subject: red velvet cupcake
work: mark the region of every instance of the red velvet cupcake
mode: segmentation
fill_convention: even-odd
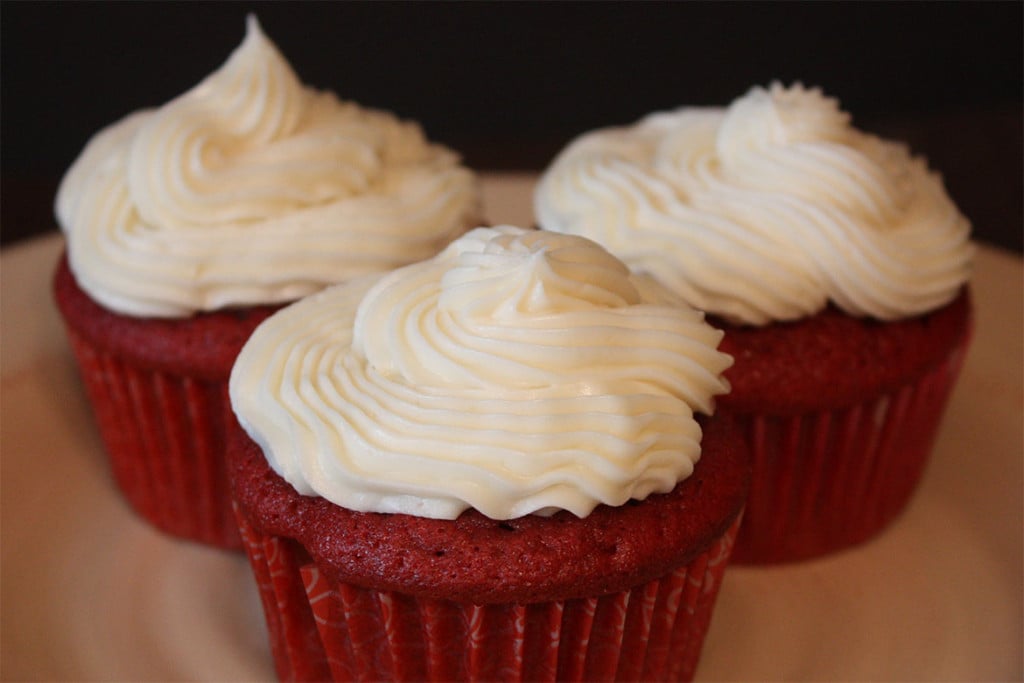
[[[835,101],[814,90],[776,85],[754,89],[725,108],[688,108],[652,115],[630,127],[593,131],[570,144],[545,172],[534,197],[540,227],[594,238],[638,271],[649,273],[726,331],[722,347],[737,360],[726,376],[733,386],[719,408],[741,420],[755,461],[752,494],[735,550],[735,561],[761,563],[802,560],[856,545],[879,533],[905,508],[921,476],[970,339],[971,311],[967,290],[972,252],[968,223],[946,194],[940,178],[903,146],[856,130]]]
[[[78,285],[62,257],[54,280],[55,295],[100,434],[104,441],[114,479],[131,506],[141,517],[171,535],[225,548],[240,548],[240,539],[231,507],[223,450],[226,429],[233,423],[227,392],[227,381],[234,359],[253,329],[278,307],[260,306],[198,314],[182,320],[141,319],[117,314],[95,303]]]
[[[62,181],[55,209],[68,246],[56,273],[55,294],[119,486],[140,516],[173,535],[227,548],[242,547],[231,510],[223,459],[224,435],[230,411],[225,388],[234,356],[254,326],[273,309],[324,287],[368,272],[380,272],[431,256],[477,221],[478,194],[474,179],[452,152],[427,142],[418,126],[304,86],[252,17],[244,41],[223,66],[190,91],[157,109],[136,112],[94,135]]]
[[[950,304],[930,314],[888,323],[852,317],[832,308],[803,320],[758,329],[713,321],[727,332],[720,348],[736,357],[736,371],[725,373],[732,383],[732,392],[720,400],[720,412],[736,416],[747,435],[757,478],[747,505],[747,513],[737,541],[735,561],[749,563],[787,562],[819,556],[864,542],[889,525],[906,507],[924,472],[950,394],[962,366],[972,326],[970,301],[965,291]]]
[[[278,674],[282,680],[684,680],[692,678],[749,487],[749,461],[742,435],[730,420],[697,418],[694,411],[710,412],[730,359],[715,349],[722,334],[647,278],[632,276],[624,265],[588,239],[506,227],[473,230],[429,261],[328,289],[279,311],[256,330],[239,356],[230,378],[232,404],[243,427],[229,443],[229,467],[241,529],[261,593]]]

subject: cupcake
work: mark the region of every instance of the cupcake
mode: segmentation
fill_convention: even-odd
[[[118,485],[134,509],[153,525],[173,535],[221,547],[242,548],[231,508],[223,457],[225,425],[232,420],[226,385],[234,357],[256,324],[284,304],[341,281],[427,258],[478,222],[477,182],[453,152],[428,142],[417,125],[303,85],[251,16],[243,42],[220,68],[188,92],[161,107],[133,113],[94,135],[65,175],[56,198],[56,213],[67,244],[55,275],[55,295]]]
[[[541,228],[591,237],[639,272],[650,274],[726,331],[721,347],[737,361],[726,374],[733,388],[719,409],[741,420],[751,446],[754,471],[751,495],[734,554],[736,561],[755,563],[784,562],[815,557],[856,545],[879,533],[905,508],[919,481],[969,341],[972,316],[967,288],[972,254],[969,225],[948,196],[938,175],[903,145],[857,130],[836,102],[814,88],[773,86],[753,89],[726,108],[687,108],[650,115],[631,126],[593,131],[570,143],[543,174],[535,193],[535,208]]]
[[[749,464],[742,435],[731,421],[706,417],[727,385],[720,375],[732,360],[715,348],[722,336],[696,312],[586,238],[501,226],[472,230],[432,260],[329,288],[278,312],[259,326],[241,351],[231,376],[230,396],[241,427],[229,441],[228,458],[240,529],[259,585],[278,674],[282,680],[685,680],[693,674],[748,490]]]

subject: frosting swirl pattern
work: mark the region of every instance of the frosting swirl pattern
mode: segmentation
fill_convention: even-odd
[[[136,112],[96,134],[66,174],[57,195],[56,214],[67,237],[70,263],[81,286],[96,300],[116,312],[139,316],[181,317],[203,310],[292,300],[342,280],[428,258],[478,221],[478,194],[475,179],[450,150],[428,143],[419,127],[382,111],[366,109],[303,85],[251,16],[245,39],[220,68],[188,92],[157,109]]]
[[[301,493],[320,496],[349,509],[453,519],[470,506],[497,520],[565,509],[584,517],[599,503],[618,505],[671,489],[690,474],[700,454],[701,430],[693,411],[712,412],[714,396],[728,390],[721,374],[733,360],[716,349],[723,333],[708,326],[703,317],[647,277],[634,274],[594,242],[580,237],[503,226],[472,230],[431,260],[328,288],[280,311],[257,328],[237,360],[230,381],[231,402],[242,426],[263,449],[272,467]]]
[[[799,85],[787,89],[776,83],[767,88],[754,88],[727,108],[688,108],[652,114],[632,126],[593,131],[570,143],[543,175],[534,199],[540,227],[594,238],[633,267],[652,274],[694,306],[736,322],[758,325],[810,316],[831,301],[850,315],[890,320],[925,313],[950,301],[969,277],[973,249],[969,241],[970,226],[948,196],[939,177],[903,146],[856,130],[835,100]]]

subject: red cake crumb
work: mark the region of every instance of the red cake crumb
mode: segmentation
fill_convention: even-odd
[[[68,326],[90,343],[131,364],[157,371],[188,375],[203,380],[226,381],[235,358],[254,329],[282,305],[267,305],[200,313],[187,318],[139,318],[115,313],[98,304],[81,289],[70,270],[65,254],[59,262],[54,281],[55,299]]]
[[[882,322],[867,318],[854,318],[831,306],[816,315],[797,321],[758,327],[733,325],[717,319],[708,319],[712,325],[726,331],[720,350],[733,356],[736,362],[725,374],[731,385],[730,393],[717,399],[721,408],[733,412],[781,415],[850,405],[892,392],[943,362],[970,329],[971,312],[969,295],[966,288],[952,303],[934,312],[904,320]]]
[[[740,432],[729,420],[714,419],[703,423],[702,457],[693,474],[668,493],[618,507],[600,506],[583,519],[563,510],[550,517],[530,515],[508,521],[492,520],[470,509],[455,520],[425,519],[402,514],[363,513],[347,510],[317,496],[302,496],[270,469],[259,447],[239,430],[229,443],[229,466],[235,496],[243,516],[261,534],[294,538],[331,579],[373,589],[480,604],[536,602],[605,594],[636,586],[663,575],[700,553],[725,532],[743,508],[749,484],[749,460]]]

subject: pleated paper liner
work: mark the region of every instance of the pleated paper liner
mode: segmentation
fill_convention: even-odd
[[[150,523],[168,534],[227,549],[241,549],[241,541],[231,507],[230,490],[223,458],[223,444],[227,420],[232,420],[226,382],[214,382],[140,367],[102,350],[69,328],[68,335],[118,487],[134,510]]]
[[[899,516],[911,500],[926,467],[947,404],[965,358],[968,341],[967,337],[940,364],[894,392],[849,407],[790,415],[739,415],[750,446],[754,472],[743,524],[737,537],[732,560],[737,563],[761,564],[789,562],[815,558],[860,544],[878,535]]]
[[[607,595],[532,604],[471,604],[374,590],[328,580],[297,543],[289,538],[259,535],[239,513],[239,523],[264,606],[277,674],[282,681],[511,681],[690,680],[693,676],[739,521],[688,564],[663,577],[628,590]]]

